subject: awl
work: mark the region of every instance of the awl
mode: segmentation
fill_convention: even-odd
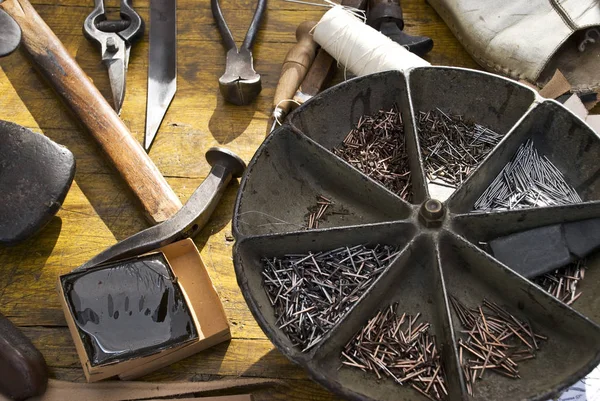
[[[322,91],[325,86],[329,83],[336,70],[336,61],[323,49],[319,49],[315,58],[307,73],[295,94],[293,100],[299,105],[301,105]],[[363,11],[366,7],[367,0],[343,0],[341,4],[346,7],[352,7]]]
[[[148,72],[148,85],[144,147],[147,152],[150,148],[169,106],[174,98],[177,86],[176,81],[177,74],[176,41],[176,0],[151,0],[150,5],[149,61]]]
[[[297,42],[288,52],[283,63],[280,76],[274,97],[273,107],[273,111],[267,127],[267,133],[271,132],[283,119],[291,107],[291,100],[296,90],[306,75],[308,70],[316,55],[318,45],[313,41],[311,31],[317,22],[307,21],[300,24],[296,31]]]

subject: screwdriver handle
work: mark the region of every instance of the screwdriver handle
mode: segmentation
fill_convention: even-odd
[[[0,3],[0,8],[7,12],[19,24],[22,31],[22,42],[39,70],[96,140],[108,156],[127,184],[141,202],[148,220],[153,224],[166,220],[177,212],[182,206],[181,202],[142,147],[131,134],[123,122],[48,26],[38,14],[28,0],[6,0]]]
[[[297,42],[288,52],[282,66],[280,78],[275,92],[273,108],[279,108],[283,114],[287,113],[291,106],[291,102],[282,102],[283,100],[292,98],[300,84],[304,78],[311,64],[315,57],[318,44],[313,40],[311,31],[316,24],[314,21],[305,21],[299,25],[296,31]]]

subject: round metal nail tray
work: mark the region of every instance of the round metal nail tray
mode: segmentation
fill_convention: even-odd
[[[236,243],[233,254],[237,279],[250,310],[267,336],[289,359],[305,368],[312,378],[334,392],[352,400],[426,400],[416,390],[353,368],[341,367],[340,352],[353,335],[383,306],[398,301],[399,311],[415,314],[419,311],[442,347],[442,358],[450,400],[546,400],[588,374],[600,361],[600,291],[596,291],[600,271],[592,260],[583,285],[586,290],[571,309],[476,246],[481,241],[545,225],[600,217],[600,139],[588,126],[555,101],[543,99],[532,90],[513,81],[489,74],[461,68],[425,67],[404,72],[392,71],[352,79],[321,93],[291,114],[287,123],[271,134],[256,152],[242,180],[234,212],[233,227]],[[275,324],[274,312],[263,288],[261,258],[320,251],[343,246],[380,243],[398,246],[403,250],[347,314],[318,344],[304,353],[293,345]],[[444,204],[447,214],[440,228],[427,228],[419,222],[419,207],[430,197],[415,129],[415,112],[439,108],[508,135]],[[458,358],[458,331],[462,329],[449,304],[449,293],[471,306],[480,305],[484,297],[531,321],[536,330],[550,337],[535,358],[518,365],[522,379],[516,380],[490,373],[476,384],[474,397],[468,396]],[[396,103],[403,117],[413,182],[413,205],[406,202],[329,151],[340,144],[360,116],[391,108]],[[474,202],[528,138],[559,168],[584,201],[573,205],[484,213],[472,213]],[[304,217],[317,195],[329,196],[349,210],[347,214],[330,215],[316,230],[303,230]]]

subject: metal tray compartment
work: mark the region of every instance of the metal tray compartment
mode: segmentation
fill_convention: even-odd
[[[352,400],[427,400],[412,388],[341,365],[340,353],[357,331],[384,306],[397,301],[399,311],[412,314],[421,313],[441,347],[441,358],[450,400],[547,400],[591,371],[600,361],[600,296],[594,285],[600,281],[599,270],[592,265],[585,277],[585,292],[571,308],[484,252],[479,242],[545,225],[600,217],[600,192],[597,162],[600,151],[600,137],[558,103],[541,99],[534,91],[515,82],[489,74],[459,68],[426,67],[402,73],[395,71],[356,78],[325,91],[291,114],[287,124],[269,135],[250,163],[239,190],[233,222],[237,243],[234,248],[234,263],[239,285],[253,314],[268,337],[286,356],[306,369],[314,379],[335,392]],[[398,246],[402,251],[344,316],[317,345],[305,352],[294,346],[275,323],[274,311],[263,287],[261,258],[321,251],[337,247],[379,243]],[[459,366],[458,341],[462,329],[448,299],[451,294],[470,307],[478,306],[486,296],[521,318],[529,320],[537,331],[550,337],[533,359],[519,364],[521,379],[515,380],[491,373],[477,383],[474,397],[467,395],[464,375]],[[444,216],[424,224],[425,204],[430,198],[415,126],[415,113],[439,108],[507,135],[443,205]],[[395,103],[402,115],[414,191],[413,202],[409,204],[332,153],[331,149],[340,144],[360,116],[391,108]],[[526,139],[533,139],[535,146],[557,166],[584,201],[573,205],[490,212],[473,211],[474,203]],[[307,209],[319,194],[332,197],[351,212],[345,216],[331,216],[319,229],[306,230],[302,223]]]

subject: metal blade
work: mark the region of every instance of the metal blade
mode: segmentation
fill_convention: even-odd
[[[126,79],[126,68],[125,61],[122,59],[116,58],[105,62],[107,66],[115,110],[116,110],[117,114],[120,114],[125,95]]]
[[[148,91],[144,148],[148,151],[152,144],[162,121],[170,104],[174,97],[176,90],[176,0],[151,0],[150,9],[149,57],[148,78]]]

